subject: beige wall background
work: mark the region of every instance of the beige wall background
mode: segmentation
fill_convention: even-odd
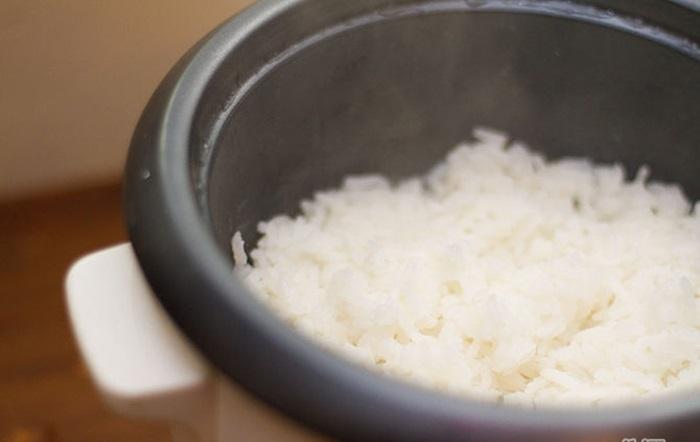
[[[0,200],[14,199],[44,192],[50,192],[119,179],[132,130],[148,98],[167,71],[188,48],[213,27],[248,4],[252,0],[0,0]]]

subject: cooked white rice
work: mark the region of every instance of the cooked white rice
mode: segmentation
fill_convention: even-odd
[[[251,256],[254,265],[249,266],[239,233],[232,239],[237,272],[261,298],[294,327],[368,367],[443,391],[485,399],[533,405],[611,402],[700,385],[700,316],[698,312],[700,271],[700,204],[693,208],[678,186],[647,181],[647,169],[641,169],[634,180],[628,182],[620,165],[595,165],[583,158],[549,162],[520,143],[508,145],[505,135],[478,129],[477,142],[460,145],[424,177],[409,179],[394,185],[381,176],[348,177],[339,190],[324,191],[301,203],[301,217],[279,216],[258,225],[262,236]]]

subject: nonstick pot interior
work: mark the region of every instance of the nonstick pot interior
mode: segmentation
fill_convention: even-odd
[[[364,372],[322,351],[281,324],[230,275],[229,245],[232,234],[240,229],[249,246],[257,241],[256,223],[278,213],[295,214],[300,200],[311,196],[314,191],[338,185],[345,174],[380,173],[396,178],[422,173],[479,125],[501,130],[552,157],[583,156],[604,162],[622,162],[631,174],[643,163],[652,167],[652,178],[680,182],[692,199],[700,198],[700,50],[697,45],[700,19],[695,13],[672,2],[454,1],[327,1],[264,1],[211,34],[175,67],[150,103],[135,134],[127,169],[126,209],[132,241],[147,276],[167,310],[212,363],[261,398],[307,424],[343,439],[425,440],[477,440],[563,440],[591,434],[601,437],[663,437],[686,440],[700,427],[700,402],[691,398],[676,399],[659,406],[601,412],[528,412],[481,405],[433,394]]]

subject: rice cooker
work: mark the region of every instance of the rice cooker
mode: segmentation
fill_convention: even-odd
[[[640,404],[596,409],[526,410],[449,396],[373,373],[324,350],[277,319],[233,274],[229,240],[239,230],[249,245],[258,240],[257,223],[279,213],[294,214],[299,200],[339,183],[345,174],[376,172],[396,179],[423,171],[479,126],[494,127],[541,149],[550,157],[585,156],[601,162],[620,162],[632,170],[649,163],[657,179],[679,182],[694,201],[700,196],[700,3],[688,0],[262,0],[210,32],[175,65],[153,95],[133,135],[125,172],[124,211],[130,242],[93,253],[75,262],[66,279],[67,303],[75,335],[94,382],[108,404],[119,413],[171,422],[176,441],[310,441],[314,440],[383,441],[694,441],[700,439],[700,395],[691,393]]]

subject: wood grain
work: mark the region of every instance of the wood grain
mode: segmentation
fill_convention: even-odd
[[[102,404],[81,363],[69,326],[64,302],[63,279],[69,264],[81,255],[125,240],[121,211],[121,191],[117,184],[74,193],[57,195],[0,206],[0,442],[156,442],[169,440],[167,427],[161,423],[140,422],[116,416]]]

